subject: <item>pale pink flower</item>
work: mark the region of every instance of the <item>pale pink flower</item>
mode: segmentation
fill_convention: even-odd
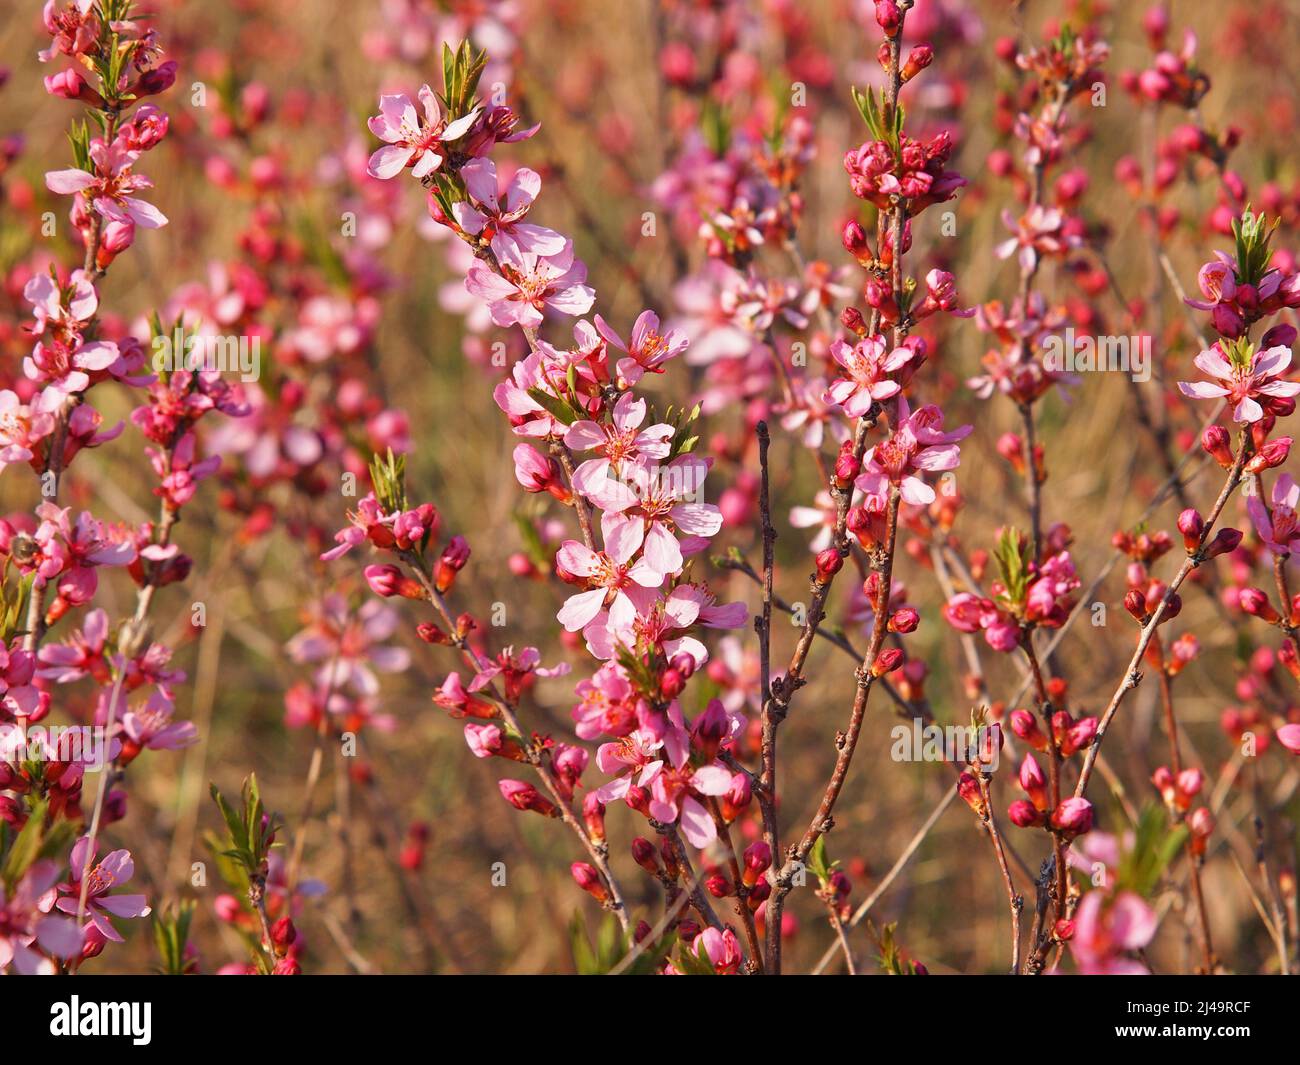
[[[498,258],[499,274],[478,260],[470,268],[465,283],[467,291],[486,301],[493,321],[499,326],[508,327],[516,324],[526,327],[537,327],[543,320],[544,308],[549,307],[563,314],[574,316],[585,314],[592,306],[595,296],[594,290],[586,286],[586,265],[575,258],[571,242],[567,244],[560,253],[546,257],[514,247],[504,248]]]
[[[404,647],[382,644],[395,633],[400,621],[398,613],[378,600],[369,598],[357,611],[350,611],[346,599],[337,593],[330,593],[315,607],[315,615],[309,625],[289,640],[286,649],[293,661],[322,663],[315,676],[318,685],[330,689],[347,686],[359,695],[372,696],[379,691],[379,681],[374,672],[402,672],[410,665],[410,654]]]
[[[1285,398],[1300,395],[1300,384],[1281,380],[1292,359],[1291,350],[1279,345],[1262,351],[1255,351],[1249,346],[1233,345],[1230,349],[1231,357],[1226,357],[1220,342],[1197,355],[1193,363],[1213,381],[1179,382],[1179,389],[1187,396],[1200,399],[1224,398],[1233,405],[1234,421],[1252,423],[1264,418],[1264,408],[1256,397],[1264,397],[1266,406],[1270,397]]]
[[[1104,975],[1145,975],[1148,971],[1141,963],[1126,954],[1146,946],[1155,935],[1159,919],[1147,902],[1133,892],[1123,891],[1113,898],[1100,889],[1085,893],[1074,918],[1074,934],[1069,944],[1082,973]]]
[[[461,229],[473,236],[486,236],[498,257],[506,250],[531,252],[543,256],[558,254],[564,250],[566,238],[550,229],[523,221],[541,188],[541,177],[534,171],[525,167],[517,168],[504,192],[499,194],[496,164],[486,157],[465,163],[460,172],[470,199],[453,205],[453,214]]]
[[[148,916],[151,911],[143,894],[110,894],[112,888],[131,879],[135,870],[129,850],[121,849],[112,852],[96,864],[89,836],[82,836],[74,846],[71,855],[71,879],[57,888],[61,896],[54,905],[64,913],[77,914],[83,876],[87,879],[86,913],[93,925],[104,938],[113,942],[124,942],[123,938],[112,925],[108,917],[133,918]]]
[[[198,742],[199,736],[193,721],[172,721],[175,708],[173,699],[163,688],[152,692],[144,704],[126,711],[122,719],[122,730],[128,740],[138,747],[154,750],[176,750]]]
[[[872,448],[864,456],[863,469],[855,485],[867,495],[884,496],[890,484],[898,486],[903,501],[916,506],[926,506],[935,501],[936,493],[917,475],[924,472],[950,471],[960,464],[960,452],[956,443],[969,435],[974,427],[967,425],[946,434],[943,430],[943,414],[937,406],[927,405],[910,414],[905,398],[898,398],[897,422],[895,430],[888,439]]]
[[[851,346],[840,338],[831,343],[830,354],[847,375],[832,382],[825,395],[826,402],[839,405],[847,417],[856,418],[864,416],[874,404],[899,394],[902,387],[924,358],[925,348],[922,342],[906,344],[887,351],[884,336],[876,335],[862,339]]]
[[[435,94],[426,83],[419,89],[418,97],[423,109],[423,121],[408,96],[399,94],[381,96],[379,114],[369,118],[367,124],[372,133],[387,144],[371,154],[367,171],[374,178],[390,179],[409,166],[412,170],[412,176],[421,179],[437,170],[443,162],[442,145],[456,141],[469,131],[478,115],[478,108],[448,124],[445,120]]]
[[[665,333],[660,332],[660,320],[653,311],[645,310],[636,318],[629,341],[625,342],[598,313],[595,317],[596,328],[611,346],[626,353],[627,357],[618,360],[616,367],[621,382],[628,386],[636,384],[646,372],[663,373],[665,363],[681,354],[690,342],[684,333],[671,328]]]
[[[638,459],[625,465],[621,480],[606,478],[603,488],[591,498],[603,510],[602,527],[606,544],[628,557],[643,546],[645,561],[659,573],[667,576],[681,569],[684,559],[683,547],[674,534],[678,532],[686,534],[692,542],[687,547],[698,550],[706,539],[716,535],[722,526],[721,510],[715,505],[700,502],[710,462],[692,454],[684,454],[662,466],[653,465],[644,459]]]
[[[638,611],[638,601],[645,602],[652,594],[646,590],[662,586],[664,575],[643,558],[629,566],[629,561],[639,545],[628,537],[619,537],[612,542],[606,538],[606,551],[595,552],[576,540],[565,541],[556,555],[556,564],[566,574],[586,579],[590,589],[571,596],[557,614],[557,618],[569,632],[579,631],[589,624],[603,608],[608,607],[612,617],[625,620],[627,624]]]
[[[55,887],[60,875],[59,865],[51,860],[41,860],[33,864],[13,888],[12,894],[6,894],[4,883],[0,883],[0,972],[12,967],[19,975],[55,975],[56,967],[48,956],[65,959],[77,956],[82,950],[82,934],[73,919],[42,912],[41,901]]]
[[[27,462],[34,457],[34,446],[53,432],[55,419],[50,413],[33,409],[21,403],[17,394],[8,389],[0,390],[0,471],[10,463]]]
[[[573,487],[584,495],[594,498],[601,490],[612,469],[616,475],[624,464],[641,456],[655,460],[668,458],[674,428],[661,422],[641,430],[647,411],[646,402],[629,392],[623,394],[615,404],[608,423],[580,419],[569,426],[564,438],[565,445],[575,451],[596,450],[601,457],[583,461],[576,469],[572,481]]]
[[[1289,474],[1281,474],[1274,484],[1272,492],[1272,514],[1270,519],[1269,509],[1255,495],[1247,498],[1247,508],[1261,540],[1276,555],[1285,555],[1295,552],[1300,541],[1300,517],[1296,514],[1300,505],[1300,488]]]
[[[1023,271],[1033,270],[1041,255],[1058,255],[1080,244],[1080,238],[1063,232],[1065,217],[1061,210],[1037,204],[1017,219],[1008,211],[1003,212],[1003,223],[1017,235],[999,244],[994,250],[998,258],[1005,259],[1018,251],[1018,262]]]
[[[47,189],[58,194],[83,194],[97,213],[110,222],[130,223],[152,229],[166,226],[169,220],[154,206],[132,195],[136,191],[153,187],[152,182],[142,175],[132,174],[132,167],[140,153],[128,149],[120,138],[108,146],[99,138],[90,143],[89,154],[96,171],[90,172],[75,168],[49,172],[45,176]]]

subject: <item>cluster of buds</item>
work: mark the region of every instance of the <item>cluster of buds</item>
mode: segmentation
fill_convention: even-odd
[[[1008,818],[1019,827],[1043,826],[1069,840],[1090,831],[1093,826],[1094,813],[1092,804],[1086,798],[1072,797],[1064,799],[1053,808],[1049,799],[1047,779],[1032,754],[1026,754],[1018,774],[1018,782],[1028,798],[1014,801],[1008,808]]]

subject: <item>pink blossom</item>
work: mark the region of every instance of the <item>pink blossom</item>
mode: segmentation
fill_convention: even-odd
[[[570,670],[569,664],[563,662],[551,667],[540,667],[541,653],[534,647],[527,647],[516,657],[513,647],[506,647],[495,660],[478,671],[469,686],[469,692],[475,693],[488,686],[494,678],[501,676],[504,680],[507,699],[516,700],[531,676],[547,678],[566,675]]]
[[[423,120],[407,95],[397,94],[380,96],[380,113],[368,119],[368,129],[386,144],[371,155],[367,169],[370,176],[381,179],[390,179],[409,166],[413,176],[419,180],[436,171],[443,161],[441,145],[459,140],[473,125],[479,113],[476,109],[450,123],[446,122],[434,93],[427,84],[419,88],[418,97],[423,109]]]
[[[1234,421],[1252,423],[1261,420],[1272,398],[1288,398],[1300,394],[1300,384],[1280,379],[1291,363],[1292,353],[1287,347],[1277,346],[1256,352],[1250,344],[1228,344],[1226,355],[1223,341],[1197,355],[1193,363],[1213,381],[1179,382],[1179,389],[1187,396],[1200,399],[1225,398],[1233,405]],[[1257,397],[1263,397],[1263,404],[1257,401]]]
[[[1300,488],[1289,474],[1281,474],[1273,485],[1271,500],[1271,518],[1269,510],[1259,498],[1253,495],[1247,498],[1247,508],[1260,539],[1276,555],[1285,556],[1297,550],[1296,545],[1300,538],[1300,519],[1297,515],[1297,509],[1300,504]]]
[[[8,389],[0,390],[0,471],[10,463],[29,462],[34,456],[33,448],[53,431],[55,419],[52,414],[34,409],[22,403],[16,393]]]
[[[673,328],[661,334],[659,317],[652,311],[646,309],[636,318],[629,341],[625,342],[598,313],[595,317],[596,328],[611,346],[626,353],[627,357],[619,360],[616,367],[621,382],[628,386],[635,385],[645,373],[664,373],[664,364],[681,354],[688,346],[690,340],[681,332]]]
[[[350,611],[343,595],[331,593],[315,605],[315,615],[306,627],[289,640],[285,648],[295,662],[322,663],[316,675],[316,683],[327,688],[347,686],[359,695],[372,696],[379,691],[379,683],[374,671],[401,672],[409,667],[410,655],[406,648],[381,643],[394,635],[400,620],[398,613],[376,599],[367,600],[357,611]]]
[[[623,394],[615,404],[608,423],[580,420],[570,425],[564,436],[565,445],[575,451],[596,450],[600,456],[583,462],[574,470],[573,487],[592,499],[599,495],[612,469],[617,474],[624,464],[641,456],[655,460],[668,458],[674,428],[670,425],[660,423],[641,429],[647,410],[646,402],[628,392]]]
[[[90,837],[82,836],[74,846],[71,855],[71,879],[58,887],[60,896],[54,906],[64,913],[77,914],[83,876],[87,881],[86,913],[94,927],[109,941],[121,943],[125,941],[112,925],[108,917],[133,918],[148,916],[151,911],[143,894],[110,894],[112,888],[131,879],[135,870],[129,851],[122,849],[112,852],[95,864]]]
[[[557,619],[571,632],[583,629],[604,607],[608,607],[613,617],[630,620],[637,612],[637,600],[645,601],[649,594],[647,590],[661,587],[664,575],[644,559],[628,564],[639,545],[628,536],[606,539],[606,551],[595,552],[576,540],[565,541],[556,555],[556,566],[565,574],[584,579],[590,588],[569,598],[557,615]]]
[[[1159,920],[1152,908],[1138,895],[1124,890],[1112,899],[1104,890],[1094,890],[1086,893],[1078,908],[1074,920],[1074,934],[1069,945],[1082,973],[1104,975],[1144,975],[1148,970],[1140,963],[1125,954],[1145,947],[1154,936]]]
[[[840,338],[831,343],[830,354],[847,375],[834,381],[827,390],[825,398],[828,403],[838,404],[848,418],[862,418],[877,403],[898,394],[925,357],[925,343],[920,340],[913,340],[892,350],[887,350],[885,338],[879,334],[861,339],[851,346]]]
[[[152,229],[167,226],[168,220],[156,207],[130,194],[143,189],[153,188],[152,182],[144,176],[132,173],[132,167],[140,153],[128,148],[120,137],[108,146],[100,138],[91,142],[89,150],[90,161],[96,167],[93,172],[72,168],[45,174],[47,188],[54,193],[67,195],[82,193],[97,213],[110,222],[130,223]]]
[[[82,934],[73,919],[48,914],[41,909],[41,901],[55,886],[60,876],[59,865],[51,860],[42,860],[33,864],[13,888],[12,894],[6,894],[5,885],[0,882],[0,971],[7,970],[12,963],[14,971],[21,975],[53,975],[57,969],[48,956],[65,959],[77,956],[82,950]]]
[[[644,559],[658,574],[669,575],[681,569],[684,559],[683,547],[674,534],[679,531],[694,540],[715,536],[721,528],[723,518],[717,505],[700,502],[710,462],[692,454],[680,455],[665,466],[656,466],[641,458],[626,464],[621,481],[606,478],[603,487],[591,497],[604,512],[602,526],[606,543],[627,557],[644,546]]]
[[[911,414],[905,399],[899,396],[895,430],[888,439],[869,450],[863,457],[863,470],[856,482],[857,488],[869,495],[884,496],[889,485],[898,485],[903,502],[923,507],[935,501],[936,493],[917,474],[924,472],[948,471],[956,468],[961,460],[957,443],[970,434],[974,427],[967,425],[946,434],[943,430],[943,414],[937,406],[927,404]]]
[[[479,158],[465,164],[460,171],[470,201],[453,204],[453,213],[459,226],[468,234],[488,239],[498,257],[506,250],[525,251],[543,256],[560,254],[567,243],[566,238],[547,228],[523,221],[541,188],[541,177],[534,171],[522,166],[515,171],[505,191],[499,195],[496,165],[491,159]]]
[[[638,719],[633,689],[622,666],[614,662],[607,662],[590,677],[580,681],[574,690],[580,701],[572,712],[578,737],[589,741],[600,735],[625,736],[635,728]]]
[[[159,689],[151,693],[144,705],[129,709],[123,714],[122,725],[124,734],[134,747],[155,750],[176,750],[198,742],[199,736],[195,725],[189,721],[176,722],[172,720],[175,708],[173,699],[166,690]]]
[[[507,327],[517,324],[526,327],[537,327],[543,320],[543,308],[550,307],[563,314],[577,316],[584,314],[591,308],[596,293],[586,284],[586,266],[576,258],[569,242],[559,253],[546,257],[516,247],[504,248],[498,258],[499,274],[478,260],[470,268],[465,284],[467,290],[487,302],[492,319],[498,326]]]

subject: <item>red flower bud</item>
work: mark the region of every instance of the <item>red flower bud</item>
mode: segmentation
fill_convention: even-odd
[[[602,903],[610,898],[609,892],[598,870],[593,866],[584,862],[574,862],[571,866],[571,872],[578,886]]]
[[[1008,808],[1008,817],[1013,824],[1023,828],[1032,827],[1043,824],[1046,816],[1029,801],[1023,799],[1012,802]]]
[[[1092,828],[1094,815],[1092,805],[1087,799],[1072,797],[1061,802],[1053,812],[1051,818],[1051,826],[1070,836],[1085,834]]]
[[[764,840],[758,840],[751,844],[744,852],[743,861],[744,872],[743,879],[746,886],[753,886],[770,867],[772,863],[772,855],[770,846]]]
[[[1230,528],[1225,528],[1220,530],[1210,542],[1206,544],[1202,552],[1204,560],[1209,560],[1223,554],[1235,551],[1243,538],[1242,531]]]
[[[1232,448],[1228,431],[1219,425],[1213,425],[1206,428],[1201,437],[1202,448],[1215,459],[1223,469],[1227,470],[1232,468],[1235,462],[1235,456]]]
[[[959,777],[957,788],[959,795],[976,814],[982,818],[986,815],[987,810],[977,778],[972,773],[964,772]]]
[[[881,650],[871,668],[871,675],[878,678],[899,668],[903,664],[904,653],[896,648]]]
[[[1239,594],[1238,601],[1243,611],[1249,615],[1257,617],[1270,624],[1276,624],[1281,620],[1278,612],[1271,603],[1267,594],[1261,589],[1254,587],[1243,589]]]
[[[1181,512],[1176,525],[1183,536],[1185,548],[1189,556],[1199,548],[1205,526],[1204,520],[1195,508],[1187,508]]]
[[[1292,443],[1292,437],[1280,437],[1268,441],[1261,446],[1256,454],[1249,459],[1244,467],[1244,472],[1250,476],[1281,465],[1287,460]]]
[[[632,856],[638,865],[653,875],[659,875],[661,871],[654,845],[649,840],[638,836],[633,839],[631,847]]]
[[[901,82],[906,83],[916,76],[933,62],[934,54],[932,46],[925,44],[921,44],[911,50],[901,70]]]
[[[920,618],[919,613],[916,609],[909,607],[904,607],[895,612],[890,618],[887,625],[888,631],[895,633],[904,634],[913,632],[918,626]]]
[[[1037,720],[1031,712],[1023,709],[1017,709],[1011,713],[1010,720],[1011,728],[1015,735],[1038,751],[1043,752],[1048,751],[1048,742],[1046,737],[1039,728]]]
[[[816,580],[818,584],[828,584],[833,577],[843,567],[843,559],[835,548],[831,547],[824,550],[816,556]]]

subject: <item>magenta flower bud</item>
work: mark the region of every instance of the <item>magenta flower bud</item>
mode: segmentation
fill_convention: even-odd
[[[272,970],[272,975],[279,976],[292,976],[301,974],[301,966],[295,957],[286,955],[277,959]]]
[[[865,337],[868,331],[866,322],[860,310],[851,306],[846,308],[841,312],[840,319],[841,323],[846,329],[860,337]]]
[[[847,447],[841,448],[836,460],[834,473],[837,486],[842,489],[847,489],[859,475],[861,468],[860,460],[854,451],[851,442],[846,441]]]
[[[1092,828],[1094,815],[1092,803],[1083,798],[1071,797],[1061,802],[1053,812],[1051,818],[1052,827],[1071,837],[1087,833]]]
[[[630,808],[648,816],[651,798],[649,791],[645,788],[634,784],[628,790],[624,797],[625,804]]]
[[[130,247],[134,240],[136,227],[133,221],[128,218],[124,220],[112,220],[104,224],[101,235],[101,249],[113,255],[118,254]]]
[[[1047,781],[1039,765],[1031,754],[1026,754],[1021,764],[1018,775],[1019,783],[1037,810],[1045,810],[1047,805],[1047,795],[1046,791]]]
[[[1250,587],[1241,591],[1238,598],[1239,604],[1244,612],[1252,616],[1257,617],[1270,624],[1276,624],[1280,619],[1280,615],[1272,605],[1267,594],[1263,590],[1256,587]]]
[[[660,692],[663,697],[670,700],[677,697],[685,687],[686,681],[679,670],[672,667],[664,670],[660,677]]]
[[[364,570],[364,576],[372,592],[377,595],[385,598],[395,596],[399,594],[397,589],[403,578],[403,574],[397,566],[389,564],[367,566]]]
[[[888,631],[901,634],[911,633],[918,627],[920,618],[919,613],[916,609],[909,607],[904,607],[895,612],[888,621]]]
[[[548,800],[544,798],[532,784],[516,780],[504,779],[499,782],[499,789],[502,795],[512,806],[521,811],[532,811],[547,816],[558,816],[558,809]]]
[[[1205,561],[1236,550],[1244,536],[1238,529],[1225,528],[1220,530],[1210,542],[1206,544],[1202,553]]]
[[[1201,437],[1202,448],[1215,459],[1223,469],[1227,470],[1232,468],[1235,462],[1235,456],[1232,448],[1228,431],[1219,425],[1213,425],[1206,428]]]
[[[751,844],[745,851],[743,857],[743,879],[746,886],[753,886],[772,864],[772,856],[771,849],[766,841],[758,840]]]
[[[1211,312],[1211,322],[1216,331],[1221,335],[1229,339],[1238,339],[1246,332],[1246,321],[1231,305],[1220,303],[1215,305]]]
[[[1010,820],[1019,827],[1026,828],[1042,824],[1045,816],[1029,801],[1021,799],[1013,802],[1009,805],[1007,813]]]
[[[589,834],[594,841],[601,842],[606,838],[605,829],[605,805],[599,798],[595,792],[588,792],[583,801],[582,808],[583,818]]]
[[[964,771],[960,774],[957,786],[958,794],[977,815],[982,818],[987,814],[987,809],[978,780],[972,773]]]
[[[1189,807],[1192,799],[1201,792],[1204,782],[1203,772],[1196,768],[1189,768],[1180,772],[1176,778],[1175,785],[1179,795],[1183,801],[1179,804],[1185,809]]]
[[[575,881],[582,889],[602,903],[609,899],[609,893],[599,872],[590,864],[583,862],[574,862],[571,866],[571,872]]]
[[[636,863],[648,872],[657,876],[661,872],[655,848],[651,842],[643,837],[638,836],[633,839],[631,846],[631,852]]]
[[[1289,437],[1280,437],[1268,441],[1248,460],[1244,467],[1245,473],[1253,475],[1281,465],[1287,461],[1293,440]]]
[[[1192,554],[1199,548],[1205,525],[1204,520],[1195,508],[1187,508],[1180,513],[1177,523],[1178,528],[1183,537],[1185,548],[1188,554]]]
[[[1216,822],[1210,810],[1205,807],[1198,807],[1189,817],[1187,822],[1194,836],[1203,839],[1208,838],[1213,833]]]
[[[843,559],[836,548],[831,547],[824,550],[816,556],[816,580],[818,584],[827,584],[842,567]]]
[[[693,725],[691,739],[692,747],[703,755],[707,761],[712,761],[716,756],[719,748],[730,732],[731,720],[720,700],[712,699]]]
[[[727,898],[734,894],[734,890],[729,880],[720,874],[716,873],[709,876],[705,881],[705,886],[710,895],[717,899]]]
[[[845,223],[841,233],[842,244],[847,252],[860,260],[871,257],[871,250],[866,232],[862,225],[856,220],[851,220]]]
[[[890,648],[881,651],[871,666],[871,675],[878,678],[896,670],[904,663],[904,652],[896,648]]]
[[[486,758],[502,754],[504,746],[504,737],[499,727],[493,724],[467,722],[464,727],[464,735],[468,746],[475,757]]]
[[[738,772],[733,775],[728,791],[721,798],[720,804],[724,819],[728,822],[734,821],[750,804],[752,800],[752,787],[749,776],[744,773]]]
[[[176,80],[177,62],[173,60],[169,60],[150,70],[141,75],[133,90],[136,96],[140,97],[162,93],[172,86]]]
[[[1087,748],[1092,744],[1095,738],[1099,722],[1096,717],[1084,717],[1074,724],[1068,731],[1065,747],[1069,747],[1067,752],[1063,747],[1063,753],[1068,755]]]
[[[292,920],[286,916],[277,920],[272,924],[270,929],[271,941],[276,949],[276,953],[282,955],[286,952],[288,947],[297,940],[297,932]]]
[[[895,0],[875,0],[875,18],[887,38],[892,38],[899,33],[902,21],[902,15]]]
[[[933,48],[928,44],[921,44],[911,50],[901,70],[901,81],[905,83],[911,80],[932,63],[934,58]]]
[[[1010,714],[1010,725],[1015,735],[1033,747],[1041,752],[1049,750],[1047,739],[1040,729],[1036,717],[1030,712],[1023,709],[1017,709]]]

